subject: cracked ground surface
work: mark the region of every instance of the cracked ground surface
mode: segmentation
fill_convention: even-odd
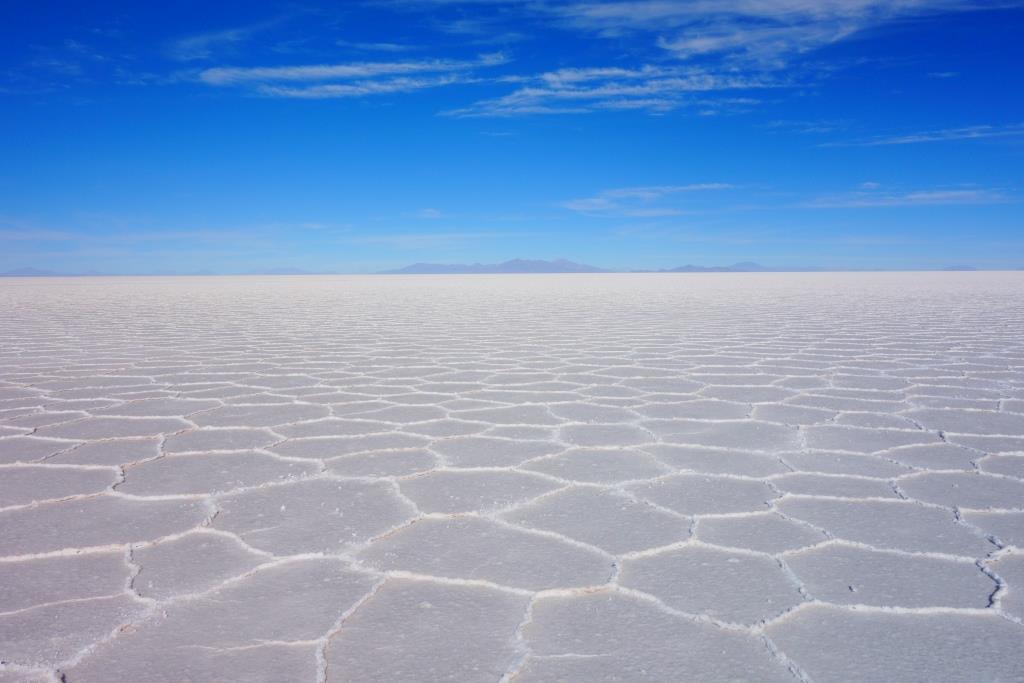
[[[845,274],[65,279],[0,282],[0,681],[677,681],[1024,680],[1024,273]]]

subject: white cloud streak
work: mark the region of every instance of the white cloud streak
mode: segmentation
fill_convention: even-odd
[[[458,10],[460,18],[443,22],[433,18],[434,28],[445,33],[490,38],[502,35],[510,18],[522,26],[542,27],[604,37],[639,36],[655,53],[653,64],[562,68],[537,74],[482,77],[477,70],[501,66],[509,61],[503,53],[482,55],[477,59],[416,59],[277,66],[220,66],[199,71],[198,80],[210,86],[236,86],[265,96],[310,99],[347,98],[406,92],[460,83],[517,83],[515,90],[441,112],[452,117],[501,117],[633,110],[659,115],[689,106],[702,115],[745,110],[759,103],[751,91],[807,85],[809,76],[826,68],[798,62],[800,57],[858,34],[890,24],[945,13],[1023,6],[1024,0],[567,0],[378,0],[395,10],[432,11],[441,5]],[[206,58],[214,46],[241,42],[260,25],[193,36],[176,43],[180,59]],[[339,40],[338,45],[393,52],[407,49],[401,43],[348,43]],[[950,134],[965,137],[993,137],[1012,134],[966,129]],[[909,138],[865,141],[864,145],[901,144],[929,141]]]
[[[614,38],[630,35],[648,36],[652,45],[676,60],[675,66],[611,67],[560,69],[525,80],[529,85],[501,97],[487,99],[443,113],[459,117],[503,117],[536,114],[553,114],[632,109],[660,114],[693,104],[685,94],[698,91],[738,90],[804,84],[794,63],[802,56],[861,33],[890,24],[939,14],[1024,5],[1024,0],[583,0],[549,3],[543,0],[404,0],[405,5],[437,6],[497,7],[507,16],[527,17],[546,26]],[[698,111],[709,115],[738,108],[705,100]],[[679,67],[680,63],[691,67],[688,72]],[[747,105],[757,103],[746,97]]]
[[[1020,6],[1019,0],[990,1],[972,0],[640,0],[636,1],[596,1],[576,2],[565,5],[537,5],[569,27],[615,38],[627,32],[646,32],[655,34],[660,47],[680,59],[714,55],[780,69],[793,57],[845,39],[861,31],[902,19],[941,13]]]
[[[235,47],[250,40],[253,36],[277,23],[277,21],[270,21],[261,23],[196,34],[178,39],[168,45],[166,51],[170,58],[180,61],[198,61],[212,58],[217,51]]]
[[[818,198],[801,204],[802,208],[824,209],[829,208],[867,208],[890,207],[911,207],[961,204],[968,205],[999,204],[1009,202],[1013,199],[997,189],[931,189],[900,193],[887,193],[870,191]]]
[[[353,84],[326,84],[304,87],[294,87],[267,85],[261,85],[256,89],[259,94],[274,97],[302,99],[319,99],[350,98],[395,93],[403,93],[455,84],[472,82],[472,80],[453,75],[431,78],[402,78],[383,80],[371,80],[359,81]]]
[[[980,125],[924,131],[892,136],[880,136],[858,141],[825,143],[820,146],[827,147],[852,146],[878,146],[905,145],[925,143],[1015,137],[1024,136],[1024,124],[1000,125]]]
[[[659,67],[647,65],[634,69],[612,68],[587,68],[565,69],[543,73],[529,80],[529,84],[501,97],[479,101],[468,107],[446,111],[446,115],[458,117],[499,117],[543,113],[586,112],[600,110],[633,109],[656,113],[663,113],[685,106],[693,95],[727,91],[738,91],[782,87],[783,81],[766,76],[718,73],[687,67]]]
[[[370,245],[383,245],[398,249],[411,250],[418,250],[451,246],[462,243],[493,239],[524,236],[520,233],[486,232],[449,232],[445,233],[393,233],[349,238],[342,241],[349,244]]]
[[[569,200],[561,203],[562,207],[582,214],[595,216],[660,217],[680,215],[685,212],[676,206],[654,204],[660,200],[677,195],[692,193],[732,189],[732,185],[721,183],[696,183],[698,184],[678,185],[646,186],[608,189],[590,197]]]
[[[418,60],[391,62],[353,62],[349,63],[268,67],[218,67],[206,69],[199,73],[199,80],[210,85],[232,85],[274,82],[303,82],[366,79],[383,76],[466,71],[477,68],[501,65],[509,61],[503,53],[481,55],[477,60]]]
[[[360,42],[356,41],[336,40],[338,46],[366,52],[379,52],[396,53],[413,51],[419,48],[415,45],[403,43],[383,42]]]
[[[473,75],[474,70],[504,65],[509,59],[502,53],[481,54],[476,60],[432,59],[426,60],[387,61],[265,67],[214,67],[199,72],[198,79],[207,85],[225,87],[230,86],[247,88],[260,95],[271,97],[305,99],[353,98],[395,93],[404,93],[462,83],[478,82],[482,79]]]

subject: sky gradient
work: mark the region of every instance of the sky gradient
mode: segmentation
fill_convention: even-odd
[[[4,5],[0,28],[0,271],[28,266],[68,272],[234,272],[289,267],[315,271],[368,272],[418,262],[494,262],[512,258],[569,259],[615,269],[727,264],[748,259],[770,266],[851,268],[1024,267],[1024,1],[912,0],[698,0],[606,1],[370,0],[331,7],[305,2],[62,3],[43,1]]]

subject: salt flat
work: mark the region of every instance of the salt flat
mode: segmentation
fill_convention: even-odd
[[[1024,680],[1024,273],[813,274],[0,279],[0,681],[343,681]]]

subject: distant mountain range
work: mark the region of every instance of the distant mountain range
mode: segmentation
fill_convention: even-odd
[[[9,277],[47,277],[58,276],[61,274],[51,271],[28,267],[24,267],[1,273],[0,276]]]
[[[30,267],[25,267],[4,272],[0,272],[0,277],[75,277],[103,275],[94,271],[87,271],[79,273],[63,273],[47,270]]]
[[[321,274],[323,273],[314,273],[293,267],[280,267],[276,268],[271,268],[251,271],[245,274],[254,275],[300,275]]]
[[[668,269],[616,271],[562,259],[552,261],[522,259],[518,258],[495,264],[454,264],[416,263],[398,269],[381,271],[377,274],[442,274],[593,273],[627,272],[640,273],[748,273],[771,272],[824,272],[831,269],[811,267],[769,267],[753,262],[740,262],[725,266],[701,266],[689,264]],[[124,274],[89,271],[73,273],[65,273],[29,267],[0,272],[0,277],[80,277]],[[242,275],[323,275],[342,274],[333,272],[313,272],[293,267],[278,267],[248,271]],[[189,272],[164,271],[144,274],[158,276],[214,276],[223,274],[205,270]],[[967,271],[982,270],[968,265],[949,265],[928,270],[937,271]]]
[[[610,271],[593,266],[560,259],[554,261],[515,259],[495,264],[450,264],[416,263],[400,269],[381,271],[382,274],[499,274],[522,273],[601,273]]]
[[[88,271],[79,273],[67,272],[59,272],[29,267],[0,272],[0,277],[74,277],[97,276],[112,276],[127,275],[122,273],[102,273],[94,271]],[[297,275],[330,274],[335,273],[315,273],[292,267],[283,267],[249,271],[241,274],[248,275]],[[199,270],[190,272],[168,271],[157,271],[137,275],[166,276],[215,276],[223,274],[208,270]]]
[[[657,272],[695,273],[718,272],[772,272],[778,270],[783,270],[790,271],[794,269],[778,269],[766,267],[754,262],[741,262],[728,266],[707,266],[685,265]],[[819,269],[813,268],[799,269],[810,271]]]
[[[384,274],[455,274],[500,273],[592,273],[615,272],[610,270],[561,259],[553,261],[514,259],[496,264],[450,264],[416,263],[400,269],[380,271]],[[770,268],[754,262],[741,262],[726,266],[708,266],[686,265],[668,269],[654,270],[633,270],[627,272],[699,273],[734,272],[818,271],[822,269],[814,268]]]
[[[400,269],[382,271],[383,274],[474,274],[497,273],[601,273],[614,271],[561,259],[553,261],[514,259],[496,264],[450,264],[416,263]],[[766,267],[754,262],[742,262],[727,266],[706,266],[686,265],[673,268],[653,271],[634,270],[630,272],[701,273],[726,272],[772,272],[776,270],[790,271],[795,269],[777,269]],[[814,268],[805,268],[806,271],[819,270]]]

